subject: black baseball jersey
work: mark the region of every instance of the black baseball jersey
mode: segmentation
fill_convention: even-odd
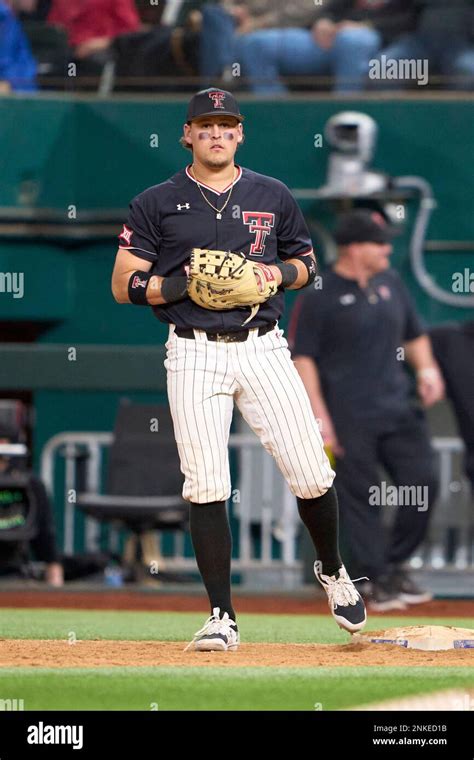
[[[322,274],[322,288],[309,290],[296,301],[289,328],[288,339],[293,356],[304,355],[312,357],[317,363],[323,394],[330,412],[335,417],[348,414],[365,418],[398,412],[406,406],[411,386],[409,377],[404,370],[403,344],[422,335],[425,331],[403,282],[394,270],[385,271],[371,278],[366,289],[362,289],[356,281],[339,275],[331,268]]]
[[[163,276],[185,275],[192,247],[243,252],[249,260],[269,264],[311,254],[313,249],[309,233],[301,211],[287,187],[280,181],[240,167],[232,188],[230,200],[218,219],[216,211],[204,200],[198,184],[191,174],[188,166],[166,181],[142,192],[132,200],[127,221],[119,238],[119,245],[153,264],[151,273]],[[178,302],[151,307],[160,321],[184,327],[216,331],[238,330],[250,313],[250,307],[218,311],[209,310],[199,306],[188,297]],[[246,328],[257,327],[279,319],[284,309],[284,293],[280,288],[277,294],[261,305],[255,317],[245,324]],[[221,209],[227,200],[231,184],[220,193],[200,182],[203,193],[215,209]]]

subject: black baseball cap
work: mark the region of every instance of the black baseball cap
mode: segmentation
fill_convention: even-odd
[[[385,244],[390,243],[397,232],[392,226],[388,224],[386,219],[381,212],[376,211],[372,209],[356,209],[339,215],[334,233],[334,238],[337,244],[342,246],[358,242],[371,242],[381,244]]]
[[[200,91],[193,96],[189,103],[187,113],[187,122],[203,116],[218,115],[233,116],[242,122],[244,118],[240,112],[237,102],[233,95],[229,92],[218,88],[213,87]]]

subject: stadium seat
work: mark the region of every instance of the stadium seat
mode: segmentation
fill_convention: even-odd
[[[188,522],[188,505],[181,495],[183,480],[172,427],[172,419],[167,405],[143,405],[121,402],[114,430],[114,440],[110,450],[106,493],[78,493],[77,506],[87,515],[103,522],[117,522],[132,532],[134,539],[135,555],[130,562],[137,577],[142,575],[143,563],[149,542],[149,532],[155,530],[185,530]],[[150,430],[150,423],[157,419],[157,430]]]
[[[43,88],[64,90],[64,78],[67,73],[67,65],[74,58],[68,43],[66,31],[55,26],[47,25],[39,21],[23,21],[23,27],[38,65],[38,75]]]

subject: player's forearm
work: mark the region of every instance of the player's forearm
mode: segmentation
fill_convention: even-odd
[[[309,276],[307,267],[302,261],[297,258],[292,258],[286,262],[293,265],[298,269],[298,276],[294,283],[287,288],[290,290],[296,290],[306,286],[308,283]]]
[[[126,272],[117,277],[113,278],[112,283],[112,292],[115,300],[121,304],[128,304],[132,303],[129,296],[129,282],[133,272]],[[164,303],[164,300],[158,300],[162,298],[161,293],[161,282],[164,278],[154,274],[150,279],[146,290],[147,300],[151,305],[157,305],[160,303]]]
[[[152,306],[161,305],[167,302],[166,301],[162,294],[162,285],[165,278],[161,276],[155,275],[150,278],[150,280],[146,292],[146,296],[148,303]]]
[[[429,407],[441,400],[445,394],[445,386],[441,371],[432,353],[431,343],[427,335],[423,335],[418,338],[405,344],[405,354],[407,360],[416,372],[418,394],[424,406]]]
[[[302,355],[294,357],[293,361],[302,380],[311,403],[312,410],[316,418],[324,418],[330,414],[325,402],[321,387],[318,369],[314,361],[311,357]]]
[[[186,276],[170,277],[165,277],[157,275],[152,275],[149,279],[146,288],[146,302],[141,305],[156,306],[185,298]],[[130,279],[135,272],[128,272],[123,274],[112,282],[112,290],[115,300],[119,303],[129,304],[134,302],[130,298]],[[147,273],[143,272],[143,276],[146,277]]]
[[[309,260],[308,258],[308,263],[313,262],[314,266],[311,275],[306,264],[299,258],[293,258],[286,260],[283,264],[275,265],[270,265],[270,269],[273,271],[277,278],[277,283],[281,285],[282,279],[282,275],[281,268],[290,265],[297,270],[297,278],[290,284],[284,285],[285,289],[292,290],[297,290],[304,287],[309,283],[310,279],[313,280],[316,272],[316,261],[313,254]]]
[[[423,370],[433,368],[439,368],[433,354],[430,341],[428,335],[421,335],[421,336],[404,344],[406,359],[410,365],[417,373]]]

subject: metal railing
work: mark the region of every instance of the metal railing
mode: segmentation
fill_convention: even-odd
[[[237,488],[233,489],[230,500],[232,513],[238,520],[238,557],[233,560],[233,571],[252,575],[254,571],[276,573],[282,588],[293,588],[299,581],[303,564],[297,557],[297,538],[301,527],[295,500],[271,456],[265,451],[254,434],[237,433],[230,435],[229,448],[238,454]],[[412,567],[431,570],[456,568],[474,570],[473,542],[474,528],[469,486],[460,472],[459,458],[465,448],[458,437],[435,437],[432,442],[439,459],[440,489],[438,502],[430,527],[429,536],[411,560]],[[113,434],[108,432],[65,432],[53,436],[44,447],[41,460],[41,475],[52,497],[60,497],[55,491],[56,471],[61,457],[64,461],[64,493],[62,497],[64,525],[63,549],[66,554],[73,554],[76,540],[74,495],[79,491],[100,494],[104,468],[104,452],[113,442]],[[185,556],[183,533],[177,533],[174,541],[173,558],[166,558],[166,568],[180,570],[196,570],[195,558]],[[99,549],[100,524],[88,516],[84,521],[84,547],[91,551]],[[117,551],[119,531],[111,528],[106,549]],[[254,526],[258,526],[259,540],[255,543]]]
[[[239,557],[233,561],[233,571],[266,570],[284,567],[287,571],[299,571],[302,564],[295,559],[294,498],[288,489],[275,488],[275,475],[281,477],[272,460],[262,449],[260,442],[254,434],[236,433],[229,436],[229,448],[237,450],[241,455],[239,487],[233,490],[230,501],[239,506],[235,509],[239,519]],[[64,527],[63,550],[66,554],[73,554],[76,542],[75,513],[75,495],[80,491],[100,494],[104,462],[104,450],[110,446],[113,440],[113,434],[108,432],[67,432],[54,435],[44,447],[41,459],[41,476],[51,496],[56,500],[56,469],[61,457],[64,461],[63,523]],[[251,525],[259,515],[253,513],[249,492],[249,483],[245,476],[248,471],[245,466],[249,456],[252,461],[259,461],[260,472],[265,474],[262,480],[263,492],[260,496],[263,527],[261,541],[262,550],[258,558],[252,550]],[[174,541],[174,558],[166,558],[166,568],[181,570],[196,568],[194,557],[184,556],[184,534],[176,533]],[[278,528],[282,552],[282,560],[272,560],[272,500],[283,502]],[[93,551],[99,549],[99,522],[87,516],[84,521],[85,529],[84,543],[86,550]],[[116,550],[118,541],[118,531],[111,529],[107,549]],[[265,455],[260,465],[259,451]],[[83,464],[81,476],[79,462]]]

